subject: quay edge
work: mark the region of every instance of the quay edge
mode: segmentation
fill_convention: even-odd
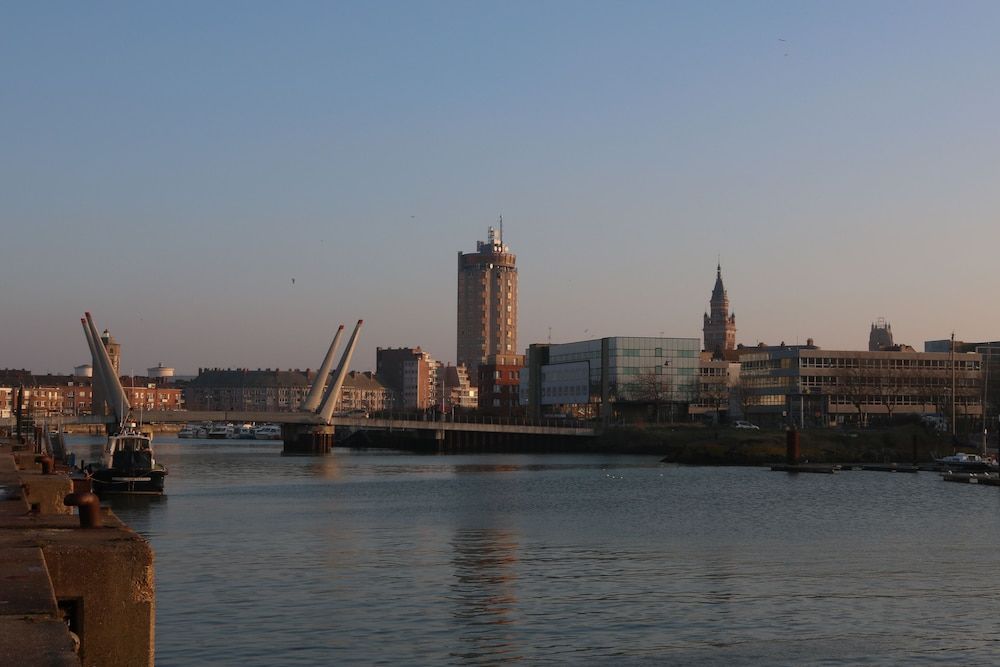
[[[153,554],[149,544],[105,508],[101,508],[101,528],[84,528],[61,499],[73,492],[73,482],[58,465],[52,474],[43,474],[34,452],[10,440],[0,439],[0,664],[21,665],[150,666],[154,664],[155,593],[153,575]]]

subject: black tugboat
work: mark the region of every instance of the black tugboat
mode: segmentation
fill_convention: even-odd
[[[105,338],[111,337],[105,330],[105,337],[99,335],[90,313],[86,312],[81,322],[94,361],[95,383],[98,378],[108,394],[103,399],[114,418],[114,430],[110,432],[103,452],[102,465],[99,469],[87,471],[92,482],[93,491],[100,496],[119,494],[134,495],[162,495],[164,490],[165,467],[156,463],[153,455],[151,434],[142,432],[131,419],[131,408],[127,397],[104,343]]]
[[[164,491],[164,483],[167,470],[162,464],[156,463],[153,455],[151,435],[143,432],[132,424],[113,435],[109,435],[103,454],[103,467],[93,471],[91,477],[94,492],[100,496],[119,494],[142,495],[161,495]]]

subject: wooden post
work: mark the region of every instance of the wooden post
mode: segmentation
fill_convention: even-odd
[[[789,465],[796,465],[799,463],[800,455],[800,438],[799,433],[796,429],[791,429],[786,432],[786,460]]]

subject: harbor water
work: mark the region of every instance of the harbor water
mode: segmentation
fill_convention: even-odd
[[[997,488],[942,483],[937,475],[851,471],[833,475],[790,475],[761,468],[677,467],[646,457],[547,455],[420,456],[394,452],[340,450],[321,458],[282,457],[280,442],[181,440],[165,436],[154,439],[157,458],[169,468],[166,497],[121,499],[110,503],[119,516],[150,541],[156,554],[156,665],[494,664],[512,662],[531,664],[995,664],[1000,658],[1000,594],[995,586],[1000,560],[1000,494]],[[98,439],[74,436],[69,444],[80,458],[97,460]]]

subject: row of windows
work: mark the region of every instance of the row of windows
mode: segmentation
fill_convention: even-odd
[[[840,387],[873,387],[896,388],[946,388],[952,385],[951,377],[944,376],[921,377],[909,378],[896,378],[884,376],[864,376],[848,378],[833,376],[808,376],[741,376],[741,383],[748,388],[770,388],[783,390],[789,393],[795,393],[799,387],[804,389],[815,388],[830,390]],[[981,385],[978,377],[956,377],[954,383],[956,387],[978,389]]]
[[[550,397],[555,396],[573,396],[584,395],[589,392],[589,387],[583,385],[571,387],[567,386],[549,387],[543,387],[542,394],[544,396]]]
[[[909,370],[922,369],[935,369],[944,370],[952,368],[951,360],[947,359],[880,358],[870,358],[812,357],[800,357],[799,362],[799,368],[860,368]],[[969,360],[955,359],[954,368],[959,371],[976,371],[980,369],[981,363],[977,360]]]
[[[843,405],[855,405],[859,402],[863,405],[895,405],[924,406],[933,405],[935,401],[929,400],[927,396],[913,395],[892,395],[888,396],[866,395],[857,399],[853,397],[831,396],[830,404]],[[966,397],[956,397],[956,405],[980,405],[980,401],[974,398]]]
[[[742,372],[752,373],[756,371],[767,371],[781,369],[812,368],[847,369],[855,369],[859,368],[909,371],[924,370],[950,370],[953,366],[949,359],[880,358],[848,357],[808,357],[758,358],[754,355],[742,359]],[[954,369],[959,372],[975,372],[981,369],[980,360],[955,359]]]

